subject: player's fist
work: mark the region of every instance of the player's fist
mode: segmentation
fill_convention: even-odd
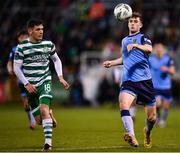
[[[137,47],[137,44],[130,44],[127,46],[127,50],[130,51]]]
[[[105,61],[104,60],[103,65],[105,68],[110,68],[112,66],[112,62],[110,61]]]

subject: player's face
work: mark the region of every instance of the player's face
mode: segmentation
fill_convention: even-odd
[[[43,27],[44,29],[43,25],[37,25],[39,26],[34,26],[34,27],[29,29],[28,31],[31,39],[35,41],[36,42],[38,42],[42,40],[43,36]]]
[[[129,19],[128,22],[128,26],[130,34],[133,34],[139,32],[142,26],[142,25],[141,21],[139,17],[133,17]]]
[[[164,51],[164,46],[161,44],[155,44],[154,49],[157,55],[157,56],[161,57],[163,55]]]
[[[24,35],[20,35],[18,38],[18,42],[21,42],[28,39],[28,35],[26,34],[22,34]]]

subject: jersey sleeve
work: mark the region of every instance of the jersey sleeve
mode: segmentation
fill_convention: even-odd
[[[124,41],[124,39],[122,39],[121,44],[121,52],[123,52],[123,51],[126,47]]]
[[[13,61],[14,55],[13,51],[12,53],[11,51],[9,54],[9,59],[7,60],[12,61]]]
[[[141,38],[141,41],[142,45],[149,44],[147,45],[152,45],[152,43],[149,37],[145,35],[144,34]]]
[[[167,63],[168,67],[174,66],[174,62],[171,57],[169,57],[168,64]]]
[[[16,48],[17,47],[13,47],[11,50],[11,52],[9,54],[9,58],[8,59],[9,61],[13,61],[14,60],[14,56]]]
[[[51,51],[50,54],[51,56],[55,54],[56,52],[56,48],[54,43],[52,43]]]
[[[18,45],[15,52],[14,57],[14,62],[19,63],[23,63],[24,55],[22,49],[20,45]]]

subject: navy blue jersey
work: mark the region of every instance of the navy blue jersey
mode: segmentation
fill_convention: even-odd
[[[146,44],[151,45],[151,40],[141,33],[138,33],[138,34],[125,37],[122,41],[122,50],[123,66],[124,64],[123,71],[123,82],[126,81],[138,82],[139,81],[147,80],[151,79],[151,74],[149,62],[148,57],[149,59],[149,54],[144,52],[139,49],[135,48],[132,50],[128,52],[127,47],[130,44],[138,44],[142,45]]]
[[[174,65],[174,62],[173,61],[168,54],[164,54],[161,58],[158,57],[154,54],[150,56],[149,60],[151,67],[151,71],[152,75],[153,85],[155,89],[170,89],[171,87],[171,81],[170,74],[167,72],[165,72],[161,71],[161,67],[163,66],[170,67]]]

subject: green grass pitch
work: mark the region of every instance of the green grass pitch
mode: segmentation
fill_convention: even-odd
[[[167,127],[163,129],[158,128],[154,128],[152,137],[153,139],[153,147],[150,149],[145,149],[143,145],[143,131],[145,116],[143,109],[138,107],[137,118],[136,117],[135,128],[136,136],[140,144],[139,148],[133,148],[124,142],[123,137],[124,132],[122,126],[119,113],[118,108],[111,108],[103,107],[94,109],[90,108],[70,108],[54,107],[54,113],[57,119],[58,123],[58,127],[54,129],[53,134],[53,151],[62,152],[133,152],[176,152],[180,151],[180,129],[179,108],[175,108],[171,109],[168,120]],[[28,124],[27,120],[26,115],[21,106],[9,105],[0,105],[0,152],[7,151],[14,151],[18,152],[23,151],[27,151],[31,152],[36,151],[41,151],[44,142],[43,133],[41,126],[37,126],[33,131],[28,128]]]

